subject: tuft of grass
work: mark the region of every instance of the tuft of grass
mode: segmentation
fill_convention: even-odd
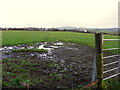
[[[47,54],[48,50],[42,49],[15,49],[11,51],[14,52],[46,52]]]
[[[105,80],[104,82],[107,88],[110,89],[115,90],[119,90],[120,88],[120,81],[114,78],[110,78],[112,79]]]
[[[50,76],[54,79],[59,80],[63,78],[61,74],[60,76],[57,72],[52,72],[54,73],[50,73],[50,75],[48,76]]]
[[[54,63],[51,63],[47,66],[50,68],[56,68],[56,67]]]

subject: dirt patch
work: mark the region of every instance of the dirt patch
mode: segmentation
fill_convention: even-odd
[[[30,85],[30,87],[41,88],[78,88],[83,86],[91,82],[93,65],[94,49],[85,45],[81,44],[74,43],[70,43],[62,42],[64,44],[58,47],[60,48],[56,48],[53,50],[51,50],[51,53],[47,53],[31,52],[5,52],[3,53],[3,57],[7,57],[3,59],[3,71],[4,69],[3,82],[6,83],[12,83],[11,80],[12,79],[19,78],[23,80],[24,81],[27,79],[31,81],[27,83],[31,84]],[[55,43],[57,42],[50,42],[44,47],[48,48]],[[15,84],[4,84],[4,87],[8,87],[13,85]],[[39,47],[40,44],[41,46],[41,43],[38,43],[33,46],[35,47]],[[8,72],[12,74],[7,74]],[[13,74],[14,72],[15,74],[14,76]],[[24,46],[28,47],[27,45]],[[19,75],[20,77],[16,76]]]

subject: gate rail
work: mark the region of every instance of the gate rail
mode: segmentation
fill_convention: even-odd
[[[115,57],[119,57],[119,60],[117,61],[112,62],[112,63],[105,64],[102,66],[106,66],[111,65],[117,63],[118,63],[118,67],[102,72],[105,73],[110,72],[116,70],[117,70],[117,73],[113,75],[107,77],[102,80],[107,80],[107,79],[115,77],[119,75],[120,73],[119,68],[120,70],[120,54],[116,54],[118,55],[114,55],[103,57],[103,59],[111,58]],[[103,39],[103,41],[120,41],[120,39]],[[103,49],[103,51],[110,50],[117,50],[115,49],[119,50],[120,48],[112,48],[108,49]]]
[[[104,39],[104,37],[102,33],[97,33],[99,34],[95,34],[95,43],[96,47],[95,45],[96,53],[95,52],[96,56],[96,59],[95,57],[96,63],[96,70],[93,72],[96,72],[97,75],[96,76],[99,81],[98,82],[98,88],[103,88],[103,80],[108,80],[106,79],[112,78],[116,76],[120,75],[120,70],[119,72],[120,67],[120,54],[113,55],[109,56],[103,57],[103,51],[110,50],[116,50],[120,49],[120,48],[113,48],[103,49],[103,45],[104,41],[120,41],[120,39]],[[119,57],[119,60],[117,61],[112,62],[110,63],[104,64],[103,61],[105,59],[114,58],[115,57]],[[113,64],[118,64],[118,66],[114,68],[104,71],[103,68],[106,66],[112,65]],[[115,71],[113,70],[117,70],[117,73],[113,75],[109,76],[105,78],[103,78],[104,74],[109,73],[107,72]]]
[[[110,50],[116,50],[120,49],[120,48],[113,48],[103,49],[103,42],[106,41],[120,41],[120,39],[105,39],[104,40],[103,35],[102,33],[99,33],[95,34],[95,52],[93,65],[93,69],[92,82],[82,88],[82,89],[87,88],[89,88],[95,85],[96,84],[97,84],[97,88],[104,88],[103,85],[103,81],[114,77],[120,75],[120,58],[120,54],[114,55],[103,57],[103,51]],[[112,58],[115,57],[119,57],[119,60],[117,61],[116,61],[109,63],[105,64],[103,63],[103,59],[107,59]],[[118,63],[118,66],[114,68],[104,71],[103,68],[106,66],[113,65],[111,64],[115,64]],[[109,76],[105,78],[103,78],[104,74],[105,74],[109,72],[114,71],[112,70],[117,70],[117,73],[113,75]]]

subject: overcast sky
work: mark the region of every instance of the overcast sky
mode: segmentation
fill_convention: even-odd
[[[86,27],[100,27],[104,28],[111,27],[118,27],[118,1],[120,0],[0,0],[0,27],[54,27],[67,26]]]

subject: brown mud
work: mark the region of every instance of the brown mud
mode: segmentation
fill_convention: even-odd
[[[87,84],[91,82],[92,76],[93,65],[94,55],[94,49],[88,46],[81,44],[73,43],[69,43],[63,42],[62,41],[63,45],[59,46],[60,47],[50,51],[52,52],[50,53],[30,52],[12,52],[6,51],[8,52],[3,52],[3,64],[6,64],[6,62],[4,62],[4,59],[10,58],[11,59],[10,61],[18,65],[20,65],[22,61],[21,60],[32,63],[33,64],[35,64],[31,66],[27,65],[29,66],[22,65],[24,69],[28,69],[28,77],[31,79],[33,79],[33,84],[32,82],[31,87],[40,88],[78,88]],[[46,46],[44,47],[51,47],[49,46],[53,44],[53,42],[48,42]],[[33,46],[36,47],[37,47],[43,43],[38,43]],[[25,73],[20,71],[15,72],[18,74],[18,73],[20,74]],[[8,77],[4,77],[3,81],[4,79],[6,82]],[[35,80],[36,78],[36,81],[40,81],[42,82],[35,82]],[[109,68],[105,68],[106,71]],[[23,45],[27,47],[29,46],[25,45]],[[20,46],[18,47],[22,47],[24,46]],[[108,53],[105,55],[109,55]],[[11,72],[13,72],[12,70],[11,68]],[[116,66],[115,64],[113,67]],[[107,61],[104,62],[107,63]],[[8,70],[5,71],[8,72]],[[115,60],[118,58],[114,59]],[[112,58],[111,60],[113,60]]]

